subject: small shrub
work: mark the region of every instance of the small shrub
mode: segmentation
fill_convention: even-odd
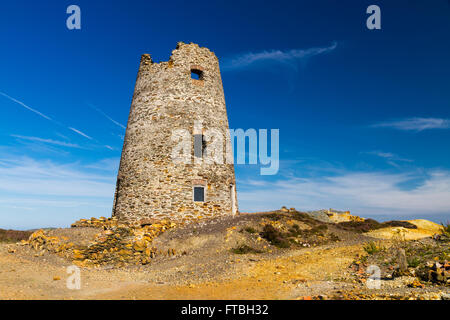
[[[279,221],[281,219],[281,215],[277,213],[270,213],[266,215],[263,216],[273,221]]]
[[[275,246],[281,248],[289,248],[290,246],[289,241],[284,237],[282,233],[269,224],[266,224],[263,229],[263,231],[261,234],[261,236]]]
[[[450,259],[450,253],[447,249],[447,252],[443,251],[444,252],[440,253],[439,258],[441,261],[445,261]]]
[[[367,219],[363,221],[353,221],[341,222],[337,224],[338,227],[345,230],[350,231],[359,232],[357,233],[362,233],[381,228],[382,226],[380,223],[375,220],[371,219]]]
[[[407,221],[400,221],[392,220],[394,221],[389,221],[381,223],[381,227],[403,227],[409,229],[417,229],[417,226]]]
[[[255,228],[251,227],[247,227],[243,229],[245,230],[243,231],[245,231],[252,234],[257,233],[257,230]]]
[[[420,265],[421,261],[418,257],[413,257],[409,259],[408,260],[408,266],[414,268],[418,267]]]
[[[243,244],[235,248],[232,248],[231,251],[236,254],[242,254],[255,253],[259,253],[263,252],[259,250],[251,247],[247,245]]]
[[[314,234],[324,234],[322,233],[328,229],[327,225],[323,224],[324,225],[321,225],[314,227],[308,231],[311,233]]]
[[[371,255],[384,250],[385,249],[381,246],[376,244],[375,242],[371,241],[370,241],[363,247],[366,252],[370,255]]]
[[[311,228],[311,229],[300,231],[300,235],[301,234],[305,236],[314,236],[312,235],[324,236],[324,230],[325,232],[328,228],[328,226],[323,224]]]
[[[295,237],[302,235],[302,231],[299,226],[300,225],[294,224],[289,230],[289,234],[290,236]]]
[[[334,242],[340,241],[340,239],[336,234],[332,233],[330,233],[330,240]]]
[[[381,223],[373,219],[366,219],[363,221],[351,221],[341,222],[336,225],[340,228],[349,231],[354,231],[359,233],[363,233],[382,228],[391,227],[403,227],[409,229],[417,229],[417,226],[409,222],[405,221],[398,221],[394,220]]]

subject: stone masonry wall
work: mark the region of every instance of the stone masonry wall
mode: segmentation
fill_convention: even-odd
[[[232,214],[232,197],[237,211],[237,199],[231,185],[235,185],[234,165],[230,164],[215,164],[197,163],[181,164],[172,162],[172,150],[177,142],[172,141],[172,132],[176,129],[187,129],[192,135],[192,160],[194,149],[194,120],[202,121],[203,129],[216,128],[229,140],[229,127],[218,59],[209,49],[200,47],[196,44],[185,44],[180,42],[173,52],[168,62],[154,63],[148,53],[142,56],[127,126],[118,175],[113,211],[113,215],[124,221],[136,221],[144,219],[168,219],[176,221],[184,221],[209,217]],[[193,189],[194,185],[205,185],[205,202],[193,202]],[[191,69],[202,70],[202,77],[199,81],[191,78]]]

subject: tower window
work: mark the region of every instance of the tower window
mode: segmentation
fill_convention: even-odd
[[[205,200],[205,187],[201,186],[194,186],[193,190],[194,192],[194,202],[204,202]]]
[[[194,156],[197,158],[202,158],[203,155],[206,154],[206,148],[207,144],[205,140],[205,138],[203,134],[195,134],[194,137]]]
[[[191,78],[195,80],[203,80],[203,71],[202,71],[198,69],[191,69]]]

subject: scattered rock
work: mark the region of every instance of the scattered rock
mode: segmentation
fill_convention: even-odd
[[[447,261],[443,261],[441,264],[438,260],[433,262],[428,262],[424,270],[421,270],[420,274],[424,280],[432,282],[450,285],[450,263]]]
[[[39,230],[33,233],[28,240],[21,243],[23,245],[28,245],[42,253],[46,251],[57,254],[73,261],[74,264],[81,267],[89,267],[103,265],[147,264],[157,255],[157,249],[151,245],[154,238],[163,232],[176,226],[173,222],[163,220],[146,225],[142,227],[138,224],[134,226],[130,225],[120,224],[116,218],[102,218],[81,219],[72,225],[72,228],[83,227],[93,227],[103,229],[89,245],[78,245],[53,236],[48,236],[44,230]],[[174,256],[176,253],[174,249],[170,249],[167,255]]]
[[[414,280],[414,281],[409,284],[408,283],[408,287],[413,288],[423,288],[426,286],[417,279]]]
[[[79,227],[93,227],[91,228],[107,227],[105,228],[116,226],[118,225],[118,220],[116,217],[108,218],[103,217],[97,218],[92,217],[94,218],[88,219],[81,219],[77,221],[71,225],[72,228]]]

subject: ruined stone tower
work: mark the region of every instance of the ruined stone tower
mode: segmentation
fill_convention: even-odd
[[[168,62],[154,63],[148,53],[142,56],[129,116],[119,169],[114,200],[113,213],[119,220],[131,222],[149,219],[169,219],[177,221],[192,220],[223,215],[234,215],[237,211],[237,203],[234,168],[233,164],[207,163],[197,159],[202,157],[201,152],[209,148],[203,136],[204,130],[212,127],[224,136],[224,152],[230,145],[228,120],[218,59],[213,52],[196,44],[186,44],[179,42]],[[171,154],[178,143],[174,138],[174,131],[180,129],[190,133],[189,137],[192,147],[188,163],[175,163]],[[200,156],[198,152],[198,138],[200,138]]]

